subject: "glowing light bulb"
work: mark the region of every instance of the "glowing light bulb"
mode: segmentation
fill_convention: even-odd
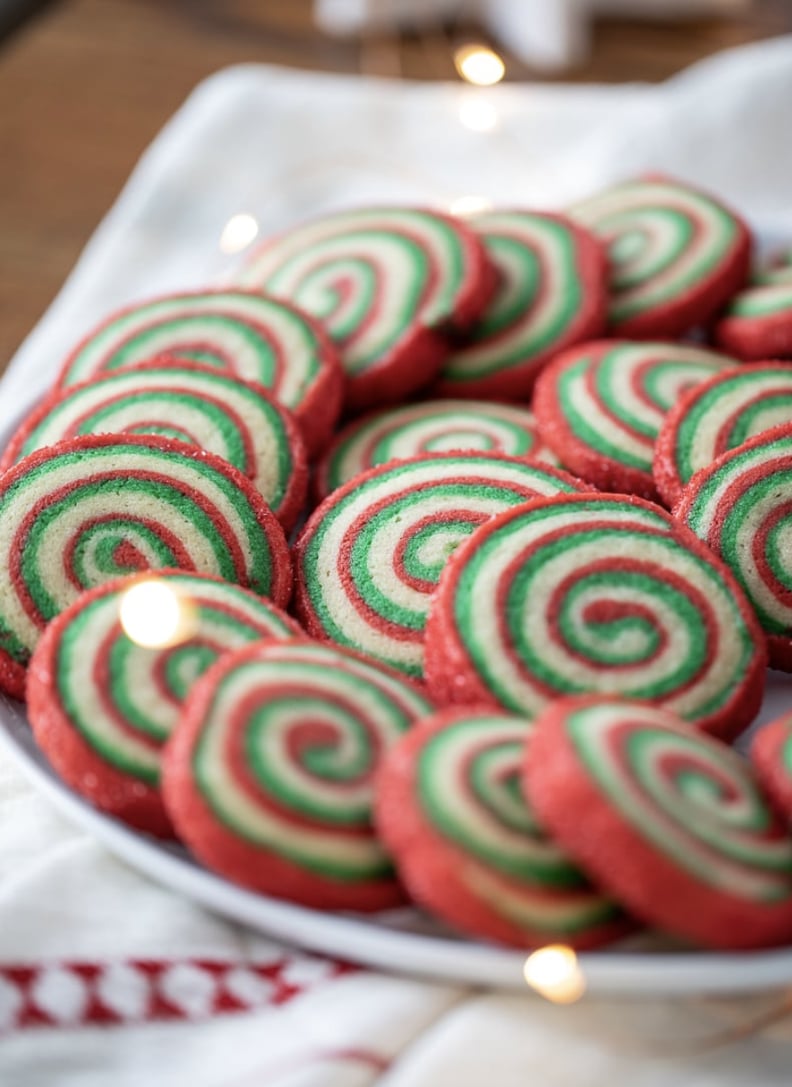
[[[469,216],[479,214],[491,210],[493,206],[492,201],[485,196],[477,194],[468,194],[457,197],[448,204],[448,209],[453,215],[462,216]]]
[[[252,243],[259,231],[259,227],[255,218],[247,213],[240,213],[231,217],[225,225],[221,234],[219,245],[221,251],[229,255],[240,252]]]
[[[145,648],[164,648],[188,640],[194,629],[194,613],[190,605],[171,587],[162,581],[149,580],[139,582],[130,588],[122,597],[119,614],[120,623],[125,633],[130,640]]]
[[[492,103],[477,96],[464,98],[459,107],[459,120],[463,126],[473,131],[482,132],[490,131],[497,126],[499,119],[498,111]]]
[[[549,945],[537,950],[528,957],[523,968],[524,977],[528,985],[551,1002],[562,1004],[572,1003],[580,999],[585,992],[586,984],[574,950],[564,945]]]
[[[490,86],[496,84],[502,80],[505,74],[505,64],[503,60],[495,51],[488,47],[480,44],[467,44],[457,49],[454,55],[454,63],[458,73],[465,81],[478,86]]]

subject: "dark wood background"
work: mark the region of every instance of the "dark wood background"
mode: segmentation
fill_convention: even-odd
[[[337,72],[379,74],[414,79],[454,79],[452,46],[482,34],[477,28],[452,24],[427,36],[403,32],[397,37],[346,41],[321,36],[311,24],[311,0],[75,0],[35,5],[25,0],[14,0],[13,17],[0,28],[0,132],[0,370],[53,297],[95,226],[111,203],[141,152],[199,79],[224,65],[255,61]],[[750,14],[729,20],[698,20],[672,25],[606,19],[596,24],[593,53],[585,66],[563,74],[563,79],[579,81],[661,80],[700,58],[729,46],[792,31],[791,0],[756,0]],[[507,53],[507,78],[522,80],[537,77]]]

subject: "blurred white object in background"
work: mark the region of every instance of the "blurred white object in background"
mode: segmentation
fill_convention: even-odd
[[[335,35],[355,34],[365,30],[386,31],[406,26],[421,27],[452,17],[461,17],[478,22],[515,55],[537,69],[554,70],[578,62],[586,56],[589,47],[591,18],[597,14],[617,14],[640,18],[680,18],[706,14],[734,14],[748,9],[753,0],[315,0],[316,21],[323,30]]]

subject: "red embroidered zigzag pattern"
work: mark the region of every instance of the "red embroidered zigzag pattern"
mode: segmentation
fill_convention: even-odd
[[[168,1020],[198,1020],[220,1015],[281,1006],[321,984],[357,969],[349,964],[305,956],[281,957],[257,963],[200,959],[162,960],[140,959],[99,962],[57,962],[33,965],[29,964],[0,965],[0,1033],[31,1028],[75,1027],[100,1024],[115,1025]]]

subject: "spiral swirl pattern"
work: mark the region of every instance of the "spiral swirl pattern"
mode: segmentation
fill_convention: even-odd
[[[311,634],[361,651],[408,674],[420,676],[423,662],[423,635],[429,599],[452,552],[482,522],[507,509],[541,495],[582,489],[573,478],[558,470],[496,454],[451,454],[430,455],[372,469],[331,494],[314,513],[297,542],[295,553],[297,572],[296,611]]]
[[[200,859],[233,879],[270,894],[328,908],[377,909],[401,899],[389,860],[372,829],[373,777],[385,752],[415,719],[432,711],[427,699],[408,682],[354,654],[308,642],[266,642],[227,655],[195,691],[166,758],[164,780],[166,802],[177,827]]]
[[[24,666],[46,622],[70,605],[83,589],[95,587],[123,574],[168,567],[210,573],[251,588],[283,605],[290,593],[291,569],[283,531],[258,493],[241,474],[217,458],[163,438],[97,436],[68,440],[27,457],[0,479],[0,563],[6,575],[0,580],[0,649],[5,660]]]
[[[594,946],[616,932],[619,914],[616,905],[595,891],[565,853],[546,835],[522,796],[520,785],[524,752],[533,728],[526,720],[501,714],[450,710],[424,720],[387,754],[378,779],[376,823],[405,883],[417,901],[464,930],[524,947],[561,939],[576,946]]]
[[[612,270],[611,281],[610,323],[614,331],[626,335],[675,335],[710,317],[742,285],[749,271],[750,239],[745,226],[729,210],[707,195],[664,178],[634,180],[615,187],[573,208],[572,216],[595,233],[608,247]]]
[[[792,453],[792,424],[786,423],[764,433],[722,456],[708,468],[700,470],[685,489],[674,514],[726,563],[745,592],[769,638],[771,664],[792,671]]]
[[[735,360],[689,345],[601,341],[570,349],[550,365],[538,380],[533,407],[542,436],[569,469],[575,471],[604,489],[623,490],[654,499],[656,493],[652,470],[655,443],[664,418],[685,390],[733,366]]]
[[[641,917],[664,928],[715,946],[749,946],[787,938],[792,917],[792,839],[783,823],[768,806],[746,760],[729,747],[688,728],[674,716],[656,707],[610,699],[594,698],[563,701],[538,722],[527,760],[527,787],[541,817],[575,857]],[[584,809],[600,829],[597,835],[586,835],[578,815]],[[562,772],[566,791],[552,788]]]
[[[162,748],[174,729],[187,696],[194,683],[222,653],[263,638],[291,638],[301,634],[298,625],[272,603],[240,587],[205,575],[168,570],[152,575],[125,577],[86,593],[50,624],[32,658],[28,683],[29,712],[36,739],[60,774],[78,791],[102,807],[156,831],[170,829],[157,792]],[[126,633],[119,618],[123,602],[132,587],[152,580],[170,590],[181,611],[181,623],[169,644],[154,648],[137,644]],[[144,794],[139,783],[151,788],[153,795]]]
[[[248,477],[286,529],[292,526],[300,511],[308,482],[302,438],[285,409],[263,391],[261,386],[235,379],[209,367],[185,364],[162,365],[158,362],[116,371],[78,386],[72,386],[47,399],[22,426],[8,446],[0,464],[4,471],[23,457],[63,439],[101,433],[157,435],[183,441],[217,455]]]
[[[375,413],[352,423],[339,435],[319,465],[317,487],[319,494],[324,497],[363,471],[396,460],[409,459],[422,454],[461,451],[496,452],[557,465],[559,460],[540,439],[533,414],[527,408],[496,403],[477,403],[474,407],[466,400],[438,400],[402,406]]]
[[[242,272],[241,281],[293,302],[322,323],[340,349],[347,376],[347,394],[360,407],[376,385],[367,378],[386,375],[391,400],[426,383],[432,362],[437,370],[446,351],[432,336],[420,349],[415,337],[451,326],[465,326],[480,315],[492,292],[493,275],[481,242],[472,231],[450,217],[420,209],[378,208],[338,213],[304,225],[262,245]],[[383,386],[377,385],[377,399],[383,400]]]
[[[201,363],[266,387],[277,401],[292,411],[304,430],[305,440],[313,451],[326,440],[341,410],[342,374],[337,355],[319,327],[308,316],[285,304],[255,291],[223,289],[155,297],[114,314],[85,337],[65,361],[57,385],[70,386],[163,355],[179,360]]]
[[[655,452],[654,473],[658,488],[670,506],[678,501],[685,486],[697,471],[708,466],[722,454],[743,444],[748,440],[780,424],[792,421],[792,367],[782,364],[758,364],[725,371],[689,392],[669,414],[661,429]]]
[[[506,210],[473,217],[467,221],[481,237],[498,273],[498,290],[480,322],[473,328],[468,345],[457,349],[444,364],[438,389],[445,396],[467,396],[508,395],[514,398],[528,396],[541,367],[558,351],[604,332],[607,300],[605,253],[597,239],[562,216]]]
[[[766,658],[763,638],[747,602],[726,569],[657,506],[619,496],[568,495],[534,502],[526,510],[517,509],[476,531],[442,576],[426,634],[426,678],[438,701],[486,702],[533,717],[557,696],[590,692],[619,693],[653,701],[716,733],[735,735],[753,719],[761,700]]]

